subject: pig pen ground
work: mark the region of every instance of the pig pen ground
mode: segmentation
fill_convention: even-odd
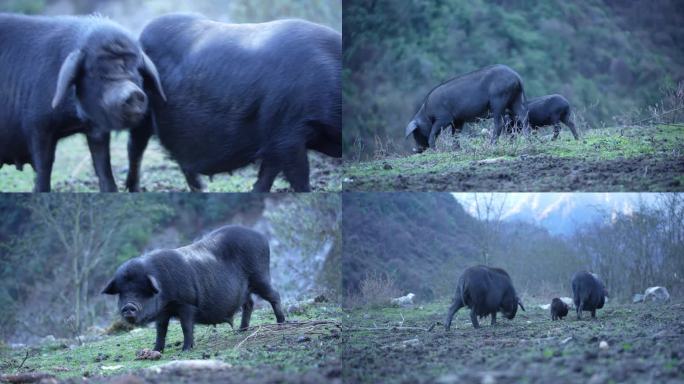
[[[514,191],[518,192],[531,191],[684,191],[684,125],[657,125],[594,129],[583,132],[580,142],[573,140],[567,128],[563,127],[559,141],[550,141],[550,128],[543,129],[529,141],[521,137],[511,140],[503,134],[496,146],[489,145],[487,136],[474,129],[470,129],[471,134],[460,138],[460,149],[454,149],[450,133],[441,135],[437,150],[429,150],[421,154],[406,156],[379,154],[376,160],[364,162],[350,162],[346,164],[342,188],[346,191]]]
[[[213,382],[232,383],[256,383],[273,382],[314,383],[339,381],[341,370],[339,357],[340,325],[340,309],[337,304],[319,303],[300,307],[295,311],[291,310],[284,325],[276,325],[272,309],[265,308],[254,311],[250,329],[242,332],[232,330],[228,324],[213,326],[195,326],[195,346],[191,352],[181,352],[182,334],[178,322],[170,324],[165,350],[160,360],[136,360],[136,353],[145,348],[152,348],[155,340],[155,328],[137,328],[132,331],[70,346],[74,341],[55,340],[37,347],[15,348],[2,347],[0,358],[0,382],[10,381],[12,375],[37,375],[44,373],[51,378],[46,382],[97,383],[195,383]],[[175,360],[202,360],[189,365],[173,366]],[[239,313],[236,317],[236,326],[239,321]]]
[[[489,317],[480,322],[481,329],[472,328],[467,308],[456,313],[450,332],[445,331],[442,323],[448,307],[448,302],[408,308],[359,309],[348,311],[343,319],[342,364],[343,377],[349,382],[456,383],[636,383],[684,383],[684,303],[656,304],[609,304],[597,313],[597,319],[591,320],[588,311],[580,322],[570,313],[563,321],[551,321],[549,312],[529,303],[526,312],[519,311],[514,321],[498,317],[496,326],[490,326]],[[601,341],[607,342],[607,347],[600,348]]]
[[[85,136],[78,134],[59,141],[52,173],[52,190],[59,192],[99,192],[98,181],[94,172]],[[141,190],[149,192],[189,191],[183,175],[177,163],[168,157],[156,138],[152,138],[143,157],[141,183]],[[310,174],[311,191],[332,192],[341,190],[341,159],[332,158],[309,150]],[[230,174],[224,173],[215,175],[212,180],[205,176],[200,177],[208,192],[249,192],[256,181],[258,170],[257,165],[249,165]],[[24,165],[23,171],[18,171],[14,166],[5,164],[0,170],[0,192],[31,192],[34,184],[35,173],[29,164]],[[128,170],[127,149],[128,133],[113,133],[111,143],[111,160],[114,177],[120,191],[124,191],[126,175]],[[289,184],[281,174],[273,185],[272,192],[291,191]]]

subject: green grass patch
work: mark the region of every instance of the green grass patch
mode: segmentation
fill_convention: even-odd
[[[52,190],[62,192],[99,192],[98,181],[93,168],[90,154],[85,136],[78,134],[63,139],[58,142],[51,178]],[[176,162],[171,159],[156,139],[152,137],[143,157],[141,184],[143,190],[152,192],[189,191],[183,175]],[[339,160],[330,158],[310,151],[309,156],[312,191],[339,191],[341,187],[341,173]],[[212,178],[201,176],[202,182],[206,184],[205,192],[249,192],[256,181],[258,170],[257,165],[250,165],[231,173],[217,174]],[[6,165],[0,169],[0,192],[32,192],[36,172],[27,163],[22,171],[17,170],[14,166]],[[128,133],[113,133],[110,146],[112,170],[119,190],[124,190],[128,168],[127,147]],[[281,173],[274,183],[272,191],[289,191],[289,185]]]
[[[29,348],[29,356],[22,367],[18,368],[26,353],[26,349],[3,349],[1,358],[4,373],[15,373],[27,371],[47,372],[61,378],[101,375],[105,376],[122,374],[180,359],[218,359],[236,366],[251,368],[267,365],[286,372],[305,372],[316,367],[321,360],[320,355],[336,356],[339,333],[337,323],[341,313],[338,305],[326,303],[312,306],[300,313],[288,316],[288,322],[301,322],[283,327],[276,326],[271,308],[260,309],[253,312],[250,330],[244,331],[232,330],[228,324],[213,326],[195,325],[194,349],[186,352],[181,351],[183,337],[179,322],[171,322],[166,339],[166,348],[159,361],[135,360],[136,352],[144,348],[153,348],[156,335],[154,327],[137,328],[130,332],[113,336],[105,336],[100,340],[72,346],[62,342]],[[310,321],[320,321],[331,324],[305,325]],[[239,323],[239,315],[235,318]]]

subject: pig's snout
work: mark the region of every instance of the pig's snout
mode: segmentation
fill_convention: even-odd
[[[121,308],[121,314],[124,319],[128,322],[132,324],[135,323],[139,309],[136,305],[132,303],[128,303]]]

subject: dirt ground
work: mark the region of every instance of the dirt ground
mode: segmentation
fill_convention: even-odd
[[[499,318],[496,326],[491,326],[489,319],[482,320],[480,329],[471,328],[467,309],[459,311],[450,331],[446,332],[441,324],[448,305],[444,304],[426,308],[371,310],[354,310],[346,321],[342,347],[343,376],[346,382],[459,383],[629,383],[684,383],[684,303],[666,304],[609,305],[598,313],[596,319],[589,319],[588,312],[583,320],[577,320],[572,313],[562,321],[551,321],[549,313],[537,307],[528,306],[526,313],[520,311],[513,321]],[[436,321],[440,324],[428,330]]]
[[[642,156],[609,160],[581,160],[540,155],[522,157],[515,160],[495,163],[482,163],[474,161],[461,169],[445,172],[439,171],[423,174],[394,175],[385,177],[357,177],[343,187],[348,191],[389,191],[393,190],[428,191],[534,191],[538,192],[551,191],[684,191],[684,184],[681,179],[684,174],[684,157]]]

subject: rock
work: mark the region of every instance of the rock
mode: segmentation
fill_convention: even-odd
[[[648,300],[660,302],[666,302],[670,300],[670,295],[668,291],[665,287],[659,286],[653,286],[655,287],[650,287],[645,290],[644,295],[644,301],[648,301]]]
[[[574,338],[572,337],[568,337],[560,342],[562,343],[560,344],[565,344],[572,340]]]
[[[405,306],[409,306],[414,304],[413,300],[415,296],[416,295],[412,293],[408,293],[407,295],[398,298],[394,298],[390,300],[393,305]]]
[[[496,383],[496,379],[494,375],[486,372],[487,373],[484,373],[481,380],[481,384],[494,384]]]
[[[159,360],[161,357],[161,353],[157,351],[154,351],[146,348],[136,352],[136,360]]]
[[[539,307],[543,310],[549,310],[551,305],[552,304],[542,304],[544,305],[539,305]]]
[[[28,373],[11,374],[5,375],[0,375],[0,382],[19,383],[32,383],[53,380],[56,378],[54,376],[48,373],[40,372],[30,372]]]
[[[115,365],[111,366],[102,366],[101,369],[106,371],[110,371],[117,370],[123,368],[123,365]]]
[[[383,164],[383,169],[386,170],[391,170],[392,168],[392,167],[389,163],[385,162]]]
[[[224,370],[232,368],[232,365],[219,360],[177,360],[147,368],[148,370],[158,374],[164,372],[173,372],[193,370],[198,370],[213,371]]]
[[[609,344],[606,341],[602,340],[599,344],[599,348],[602,349],[607,349],[609,348]]]
[[[297,342],[300,343],[311,341],[311,339],[310,337],[305,335],[302,335],[297,338]]]
[[[568,297],[560,297],[561,302],[562,301],[571,308],[575,307],[574,306],[574,302],[572,298]]]
[[[632,303],[639,303],[644,301],[644,295],[642,294],[634,294],[633,298],[632,299]]]

